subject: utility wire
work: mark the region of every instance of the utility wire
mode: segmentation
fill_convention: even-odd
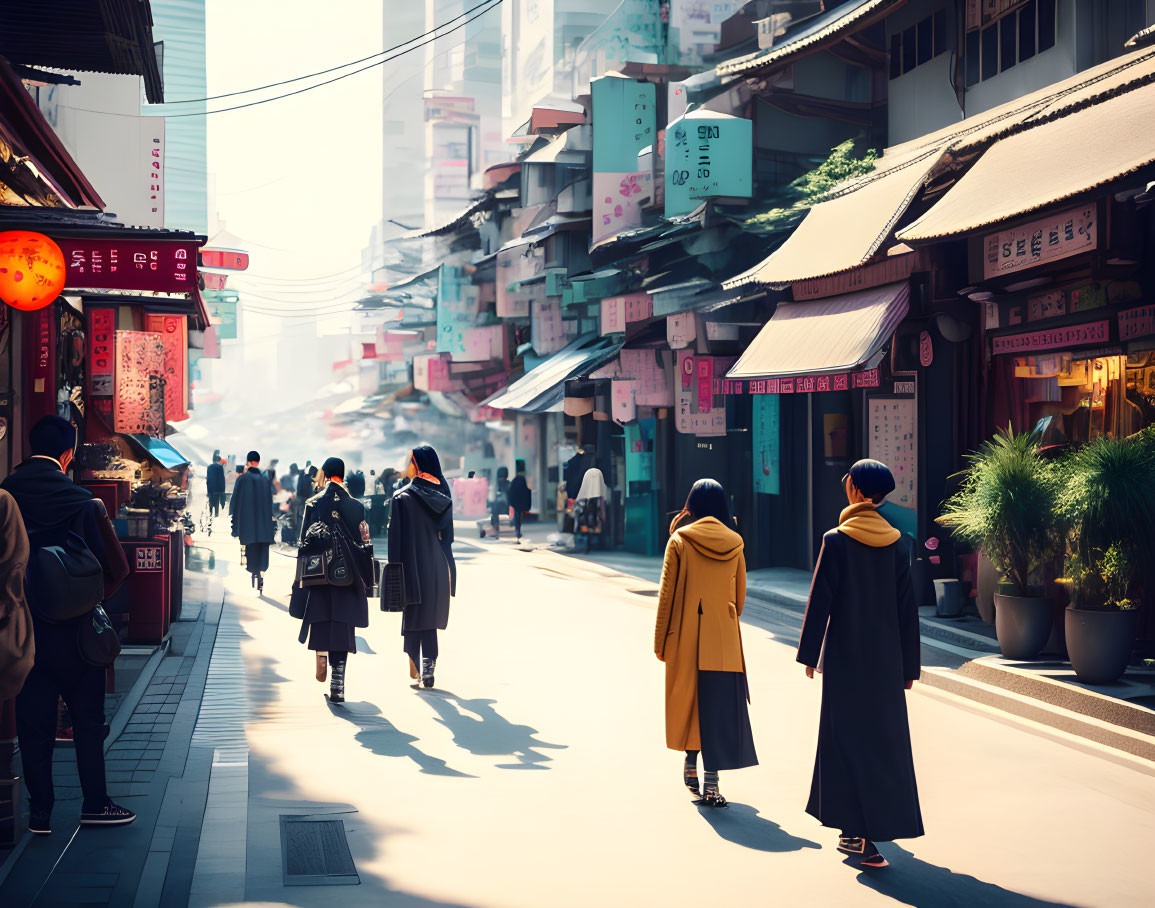
[[[345,69],[393,52],[407,45],[421,40],[435,34],[453,22],[474,12],[489,4],[491,0],[484,1],[425,32],[394,46],[359,59],[326,69],[300,76],[256,87],[195,99],[185,99],[163,102],[168,104],[200,103],[252,93],[301,81]]]
[[[305,93],[314,89],[334,83],[382,65],[457,31],[476,20],[501,4],[505,0],[494,0],[483,11],[451,28],[399,53],[352,71],[296,90],[272,97],[214,110],[169,114],[156,114],[167,119],[205,116],[238,110],[269,103]]]

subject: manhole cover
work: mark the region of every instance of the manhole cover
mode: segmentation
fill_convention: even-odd
[[[358,885],[360,881],[347,842],[343,821],[329,817],[281,815],[280,821],[283,867],[283,880],[285,885]]]

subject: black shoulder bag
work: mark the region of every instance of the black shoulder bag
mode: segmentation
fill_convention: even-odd
[[[102,566],[83,538],[70,527],[62,530],[36,531],[29,533],[32,550],[27,569],[28,599],[36,615],[49,623],[62,623],[89,613],[104,600],[104,576]]]

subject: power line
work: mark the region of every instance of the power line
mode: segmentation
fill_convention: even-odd
[[[167,104],[200,103],[252,93],[324,75],[353,66],[392,52],[436,33],[458,19],[468,16],[477,10],[488,5],[492,0],[484,0],[482,2],[425,32],[394,46],[359,59],[326,69],[308,74],[260,86],[197,99],[185,99],[163,102]],[[498,5],[502,0],[492,5]]]
[[[159,114],[167,119],[205,116],[238,110],[269,103],[305,93],[314,89],[334,83],[377,67],[425,46],[433,41],[451,34],[476,20],[501,4],[505,0],[494,0],[483,11],[440,34],[396,54],[363,67],[330,79],[270,98],[254,101],[215,110],[170,114]]]

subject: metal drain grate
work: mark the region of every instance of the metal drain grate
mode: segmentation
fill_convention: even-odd
[[[360,881],[348,845],[343,821],[329,817],[282,815],[280,821],[283,867],[283,881],[285,886],[329,885],[358,885]]]

